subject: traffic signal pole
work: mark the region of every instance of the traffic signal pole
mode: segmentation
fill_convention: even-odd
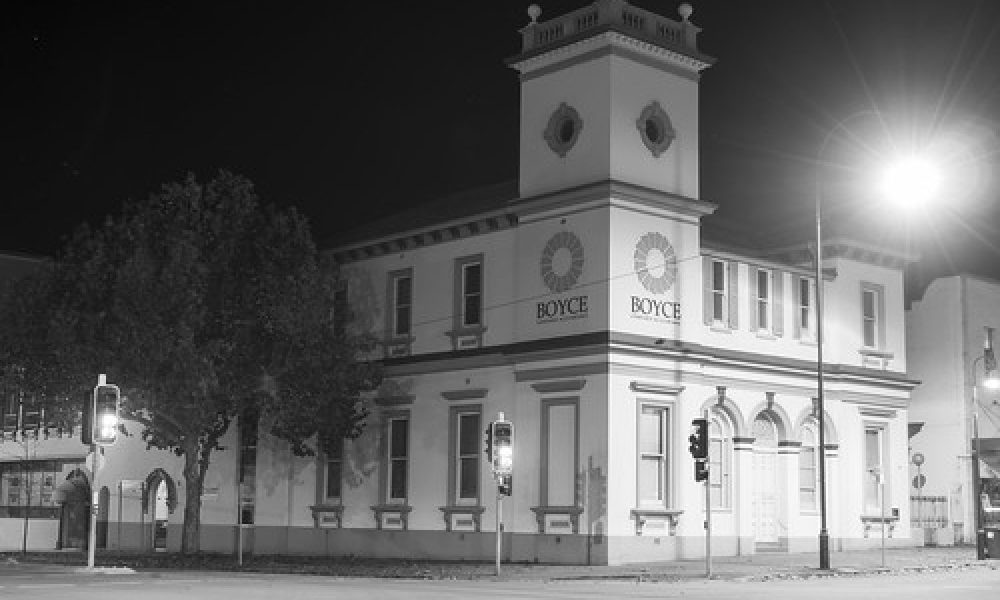
[[[90,449],[92,457],[91,492],[91,501],[88,540],[88,559],[87,568],[92,569],[95,567],[96,532],[96,522],[98,517],[99,505],[99,488],[97,483],[98,479],[98,456],[97,458],[98,446],[91,442]]]
[[[704,482],[705,496],[705,534],[706,556],[706,578],[712,578],[711,532],[711,516],[710,477],[710,469],[706,456],[705,469],[709,476],[705,478]],[[708,410],[704,410],[703,417],[707,423],[708,420]]]
[[[499,577],[501,573],[502,536],[502,494],[498,483],[496,493],[496,551],[495,562],[496,576]]]
[[[99,467],[99,450],[105,446],[113,445],[117,437],[119,418],[120,391],[118,386],[107,383],[106,374],[100,374],[88,406],[84,408],[89,414],[89,418],[85,419],[84,444],[89,443],[92,459],[90,483],[91,487],[91,498],[88,540],[88,569],[93,569],[95,565],[96,541],[96,527],[99,511],[100,487],[98,483]]]
[[[99,507],[98,464],[98,447],[92,435],[91,440],[90,449],[92,462],[91,471],[91,500],[88,539],[88,559],[87,568],[92,570],[95,566],[96,536],[96,522],[98,517]],[[98,387],[106,385],[106,375],[101,373],[98,377]],[[97,426],[93,413],[90,420],[91,427]],[[96,412],[96,390],[94,396],[95,399],[90,408]]]
[[[496,544],[495,564],[497,578],[501,573],[502,539],[503,528],[502,513],[502,495],[512,495],[513,439],[513,424],[505,419],[503,412],[498,412],[496,420],[490,423],[486,431],[485,446],[485,451],[489,460],[496,486],[496,524],[495,528]]]
[[[690,444],[689,450],[694,460],[694,475],[696,483],[704,481],[705,499],[705,518],[703,523],[705,531],[706,557],[706,577],[710,579],[712,574],[711,557],[711,506],[709,462],[709,411],[705,408],[701,418],[692,419],[692,432],[688,439]]]

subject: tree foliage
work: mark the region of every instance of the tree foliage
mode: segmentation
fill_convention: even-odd
[[[312,453],[321,446],[359,435],[367,413],[357,400],[359,393],[376,388],[381,377],[376,364],[358,360],[371,341],[347,334],[336,320],[345,318],[333,310],[337,283],[336,268],[319,255],[305,218],[296,211],[261,206],[250,180],[224,171],[203,185],[193,175],[166,186],[143,202],[126,204],[121,215],[96,228],[82,226],[69,240],[50,271],[17,285],[19,292],[8,297],[0,312],[0,356],[9,364],[22,365],[40,392],[69,399],[93,384],[99,372],[122,387],[126,418],[141,425],[140,434],[149,447],[168,449],[185,459],[186,503],[182,551],[198,551],[201,490],[210,459],[233,420],[245,414],[259,414],[271,434],[287,441],[298,456]],[[8,331],[6,326],[20,318],[20,325]]]

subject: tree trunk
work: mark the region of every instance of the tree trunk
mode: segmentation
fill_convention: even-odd
[[[185,462],[183,472],[185,483],[185,497],[184,518],[181,545],[181,554],[199,553],[200,549],[200,516],[203,476],[200,467],[198,444],[185,445],[184,458]]]

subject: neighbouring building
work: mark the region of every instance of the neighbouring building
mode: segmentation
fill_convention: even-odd
[[[914,302],[907,315],[907,349],[910,375],[921,383],[912,394],[910,417],[913,434],[911,441],[911,493],[915,498],[912,510],[917,521],[928,530],[928,541],[935,543],[975,543],[975,503],[973,451],[978,428],[979,463],[984,521],[995,527],[1000,525],[1000,392],[983,385],[987,366],[984,362],[984,348],[989,337],[988,330],[1000,329],[1000,282],[968,275],[938,278],[929,284],[919,301]]]
[[[773,248],[743,247],[707,235],[703,223],[717,208],[699,194],[699,77],[714,60],[699,52],[688,5],[675,21],[615,0],[603,0],[542,22],[533,8],[520,53],[507,61],[521,81],[520,164],[518,182],[462,194],[376,224],[329,250],[344,270],[343,302],[357,317],[353,326],[377,333],[389,378],[374,398],[367,432],[332,455],[303,460],[250,426],[231,432],[209,470],[203,502],[203,548],[233,552],[237,539],[254,552],[490,560],[494,552],[495,488],[483,455],[483,430],[501,411],[514,425],[513,495],[503,501],[505,560],[609,564],[697,557],[704,555],[705,486],[696,482],[687,439],[692,419],[708,414],[713,554],[732,555],[769,551],[816,551],[819,528],[818,465],[825,456],[831,549],[839,551],[878,545],[884,530],[890,544],[909,544],[908,403],[915,382],[907,376],[901,253],[842,238],[824,243],[825,448],[818,448],[816,353],[816,283],[808,244]],[[157,522],[166,522],[166,547],[180,544],[180,461],[166,452],[147,452],[131,437],[108,450],[100,476],[103,546],[155,549]],[[37,459],[66,454],[81,462],[68,481],[89,485],[78,438],[39,443]],[[65,535],[32,523],[35,543],[50,547]]]

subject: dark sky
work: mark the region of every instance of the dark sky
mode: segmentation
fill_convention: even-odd
[[[0,250],[51,253],[77,223],[117,212],[125,198],[140,198],[191,170],[206,178],[222,167],[252,178],[265,200],[298,207],[311,218],[318,238],[447,193],[517,177],[518,77],[502,62],[519,51],[519,28],[527,23],[526,2],[152,2],[57,1],[17,0],[7,4],[0,27],[2,78]],[[700,48],[719,62],[704,72],[701,88],[702,197],[720,203],[720,219],[754,224],[756,229],[804,228],[812,212],[816,154],[826,132],[857,110],[877,109],[884,119],[854,118],[845,129],[865,143],[834,141],[824,159],[831,221],[876,223],[887,216],[862,189],[859,163],[870,167],[881,160],[890,142],[871,141],[876,130],[897,147],[951,140],[951,163],[960,162],[936,211],[911,228],[924,259],[924,275],[960,269],[1000,276],[998,188],[989,175],[1000,167],[1000,3],[988,0],[827,1],[795,0],[695,0],[692,21],[702,27]],[[587,5],[586,1],[541,1],[542,20]],[[679,2],[637,0],[632,4],[674,17]]]

